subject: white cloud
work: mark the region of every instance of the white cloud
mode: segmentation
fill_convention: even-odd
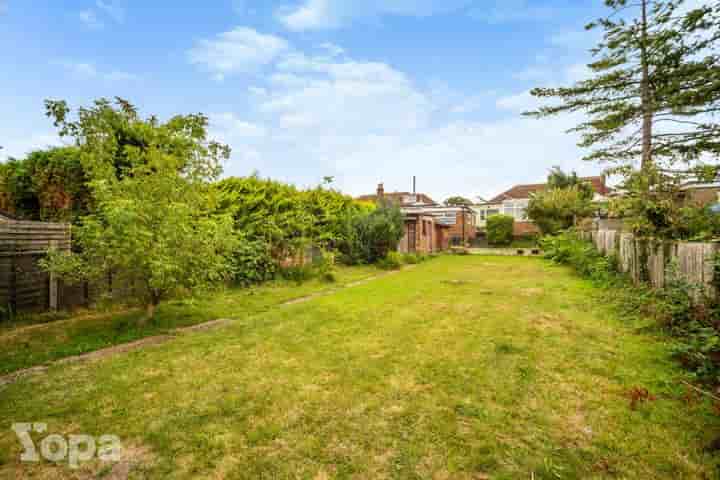
[[[106,1],[100,0],[96,0],[96,7],[102,12],[118,23],[124,23],[125,17],[125,10],[115,2]]]
[[[345,50],[337,45],[329,42],[326,42],[319,45],[319,48],[326,50],[331,57],[336,57],[341,55],[345,53]]]
[[[96,0],[95,4],[95,8],[90,8],[80,11],[78,15],[81,22],[88,28],[98,30],[105,27],[105,19],[119,24],[124,23],[125,17],[125,10],[115,2],[107,0]]]
[[[266,135],[266,130],[263,126],[241,120],[232,113],[226,112],[222,113],[214,114],[209,115],[209,121],[212,131],[225,138],[258,138]]]
[[[104,22],[100,21],[96,14],[94,10],[84,10],[79,13],[79,18],[82,23],[87,27],[93,29],[100,29],[104,27]]]
[[[539,104],[538,100],[530,94],[530,91],[525,91],[520,93],[502,97],[497,99],[496,104],[497,108],[520,113],[536,108]]]
[[[468,5],[472,0],[365,0],[361,1],[353,0],[302,0],[301,2],[281,8],[277,14],[277,18],[288,28],[296,31],[339,28],[351,23],[356,20],[370,19],[388,15],[425,16],[457,10]]]
[[[325,175],[334,175],[339,188],[353,195],[372,192],[378,182],[384,181],[388,189],[407,189],[412,175],[418,175],[420,189],[439,199],[455,194],[491,196],[516,183],[543,181],[552,164],[574,169],[583,174],[598,172],[596,168],[578,161],[582,154],[575,145],[577,137],[563,133],[572,126],[574,119],[566,117],[539,121],[522,117],[519,113],[536,105],[528,91],[498,97],[497,92],[483,92],[466,96],[441,85],[429,90],[419,87],[407,75],[388,64],[343,57],[314,56],[288,46],[273,60],[268,61],[266,81],[251,87],[250,107],[241,117],[231,112],[211,116],[213,132],[233,148],[233,157],[226,169],[227,175],[242,175],[257,170],[263,175],[304,185],[316,184]],[[474,111],[490,111],[497,119],[485,121],[472,120]],[[461,121],[451,120],[456,113],[468,114]]]
[[[139,76],[131,73],[120,71],[101,72],[93,63],[71,61],[69,60],[52,61],[51,64],[58,65],[66,70],[71,75],[77,78],[86,79],[97,79],[108,82],[134,82],[140,80]]]
[[[11,157],[20,159],[32,151],[49,147],[64,145],[63,140],[55,134],[50,132],[41,132],[39,133],[27,133],[12,135],[8,138],[3,138],[0,151],[0,160],[4,160]]]
[[[277,36],[261,34],[254,29],[243,27],[238,27],[230,31],[222,33],[211,39],[202,39],[187,53],[190,63],[202,66],[213,74],[218,81],[231,74],[252,72],[276,59],[280,54],[288,49],[288,45],[285,40]]]
[[[427,123],[430,107],[427,96],[416,90],[405,75],[385,64],[374,62],[344,61],[338,62],[316,57],[293,54],[279,62],[277,68],[281,71],[271,77],[272,89],[267,99],[259,106],[262,112],[280,117],[283,128],[300,130],[317,129],[323,134],[350,135],[367,132],[394,132],[417,128]]]

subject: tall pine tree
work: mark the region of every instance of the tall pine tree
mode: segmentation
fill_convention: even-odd
[[[612,14],[586,26],[588,30],[603,28],[603,40],[592,51],[596,59],[589,67],[594,76],[569,87],[533,89],[531,94],[540,98],[558,98],[560,104],[544,107],[526,114],[539,118],[570,112],[584,112],[587,116],[585,121],[572,130],[582,133],[580,146],[593,149],[586,159],[614,163],[611,172],[628,172],[631,165],[640,159],[641,170],[648,173],[672,171],[679,161],[689,164],[702,158],[703,153],[720,151],[720,141],[717,137],[717,126],[708,115],[717,111],[720,97],[720,62],[716,51],[718,26],[717,1],[695,10],[683,9],[684,0],[604,0]]]

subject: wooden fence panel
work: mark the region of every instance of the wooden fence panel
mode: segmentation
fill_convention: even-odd
[[[8,221],[0,223],[0,306],[9,311],[41,311],[57,305],[57,284],[52,283],[49,274],[41,269],[38,263],[50,247],[66,251],[71,249],[71,225],[45,222]]]
[[[689,283],[703,286],[708,294],[713,295],[719,294],[714,285],[715,273],[715,256],[720,250],[720,244],[716,243],[682,242],[665,242],[648,239],[636,239],[631,233],[623,233],[616,230],[597,230],[591,234],[592,241],[597,249],[605,255],[618,254],[619,269],[630,276],[635,283],[648,282],[655,288],[661,288],[665,286],[667,268],[672,262],[676,263],[679,275]]]

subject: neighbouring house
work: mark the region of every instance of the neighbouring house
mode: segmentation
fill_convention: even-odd
[[[522,184],[515,186],[484,203],[480,203],[472,206],[476,213],[478,228],[485,229],[487,218],[493,215],[502,214],[511,216],[515,219],[514,236],[524,236],[539,233],[537,226],[527,217],[526,213],[530,198],[534,194],[547,190],[547,184]],[[601,201],[606,200],[610,190],[607,186],[604,176],[583,177],[579,180],[590,184],[595,192],[593,201]]]
[[[390,202],[399,206],[404,216],[405,225],[403,237],[399,243],[398,250],[402,253],[431,253],[445,250],[452,246],[460,246],[469,245],[476,236],[477,232],[475,211],[470,207],[464,206],[444,206],[439,204],[426,194],[405,192],[385,192],[383,184],[379,184],[376,194],[357,197],[359,201]]]
[[[691,182],[684,185],[680,188],[683,201],[687,205],[704,206],[720,202],[720,181],[716,180],[715,182],[701,183],[703,182]]]
[[[380,183],[375,194],[359,196],[356,200],[360,201],[377,203],[379,199],[399,205],[401,208],[404,207],[416,205],[439,205],[433,199],[426,195],[421,193],[420,194],[407,192],[384,192],[384,185]]]

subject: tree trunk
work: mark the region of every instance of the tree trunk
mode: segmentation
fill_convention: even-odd
[[[153,319],[155,314],[156,306],[157,305],[153,302],[146,304],[146,310],[145,321],[148,321]]]
[[[141,318],[139,322],[140,326],[143,326],[154,319],[155,312],[157,307],[160,302],[160,296],[152,293],[148,302],[145,307],[145,315]]]
[[[645,173],[649,170],[653,163],[652,152],[652,139],[653,117],[652,95],[650,89],[648,49],[648,30],[647,7],[648,0],[642,0],[641,41],[640,49],[641,51],[641,68],[642,72],[641,85],[642,134],[642,150],[641,171]]]

